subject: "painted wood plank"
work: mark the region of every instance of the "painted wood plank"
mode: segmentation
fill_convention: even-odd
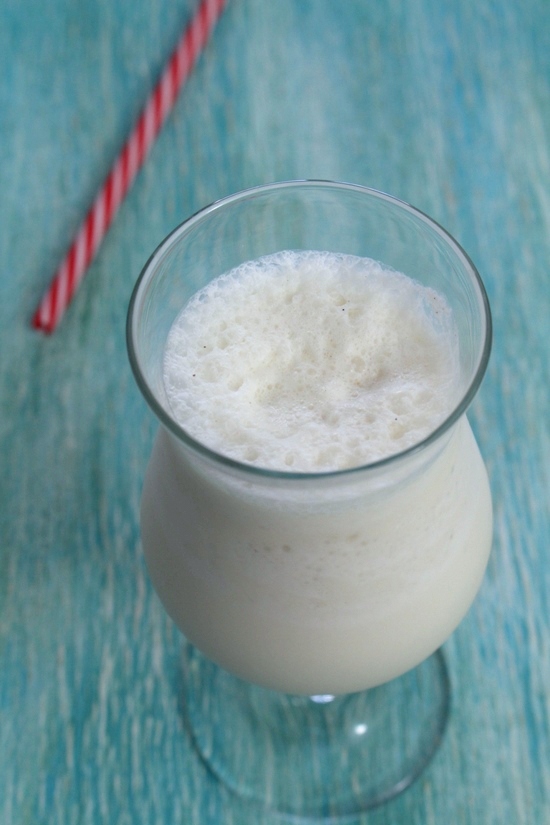
[[[550,372],[548,352],[550,221],[550,7],[546,0],[465,0],[461,3],[304,0],[233,0],[127,200],[62,327],[51,340],[42,338],[27,326],[34,306],[192,8],[192,0],[131,3],[3,0],[0,17],[0,823],[40,823],[272,823],[219,787],[197,757],[182,720],[181,639],[157,603],[142,564],[137,523],[141,480],[156,427],[129,375],[124,342],[125,311],[132,286],[149,253],[171,228],[201,206],[235,190],[276,179],[312,177],[345,179],[383,189],[412,202],[445,225],[471,254],[488,286],[495,322],[495,346],[487,378],[470,414],[489,467],[495,500],[495,548],[482,590],[470,614],[446,646],[454,687],[453,719],[442,748],[423,778],[400,798],[360,820],[377,825],[550,823],[550,566],[549,562]]]

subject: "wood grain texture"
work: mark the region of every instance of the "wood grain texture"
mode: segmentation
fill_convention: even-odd
[[[408,200],[446,226],[469,252],[486,282],[494,314],[495,344],[488,375],[470,414],[491,474],[495,505],[494,551],[479,599],[446,647],[454,688],[452,720],[442,748],[423,778],[403,796],[359,821],[376,825],[525,825],[550,823],[550,577],[549,544],[550,376],[548,349],[550,230],[550,4],[545,0],[464,0],[460,2],[355,0],[232,0],[58,332],[48,340],[29,329],[29,316],[193,7],[192,0],[121,3],[93,0],[4,0],[0,7],[0,817],[2,825],[65,823],[72,825],[214,823],[245,825],[275,821],[238,802],[212,779],[194,752],[181,717],[180,637],[163,614],[143,569],[137,524],[141,481],[156,427],[129,375],[124,340],[125,313],[131,289],[147,256],[172,227],[215,198],[254,184],[297,177],[336,178],[373,186]]]

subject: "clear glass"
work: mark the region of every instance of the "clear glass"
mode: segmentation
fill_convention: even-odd
[[[128,348],[133,371],[142,393],[161,424],[144,482],[141,522],[143,547],[151,579],[165,607],[185,636],[186,712],[199,752],[216,774],[238,794],[298,821],[345,819],[382,802],[407,787],[429,761],[441,738],[449,710],[449,682],[440,647],[468,610],[480,586],[492,542],[492,506],[486,471],[465,413],[482,380],[490,353],[491,321],[486,294],[476,269],[462,249],[441,227],[413,207],[382,193],[349,184],[302,180],[256,188],[215,203],[193,216],[168,236],[147,262],[133,293],[128,318]],[[242,464],[217,454],[190,437],[171,415],[162,383],[163,350],[170,327],[188,299],[209,281],[241,263],[285,249],[313,249],[371,257],[443,293],[454,312],[460,343],[461,387],[450,417],[416,447],[369,465],[330,473],[273,472]]]

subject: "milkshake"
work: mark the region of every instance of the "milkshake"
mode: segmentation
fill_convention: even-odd
[[[218,201],[189,218],[163,241],[146,264],[131,297],[127,326],[129,357],[138,386],[160,424],[145,477],[141,512],[142,542],[151,579],[165,607],[187,639],[182,654],[185,720],[197,749],[213,774],[240,796],[297,821],[347,821],[400,793],[422,772],[439,745],[449,714],[450,684],[443,654],[437,649],[459,623],[478,591],[491,545],[492,511],[486,472],[466,414],[485,373],[491,347],[491,316],[483,283],[468,256],[444,229],[417,209],[386,194],[348,183],[293,181],[255,188]]]
[[[467,389],[456,320],[444,294],[370,258],[340,253],[282,251],[240,264],[196,293],[175,319],[166,340],[161,389],[164,410],[175,426],[160,429],[146,475],[142,503],[142,539],[149,572],[163,605],[187,638],[212,660],[246,680],[286,693],[339,695],[379,685],[414,667],[438,648],[460,622],[477,593],[488,558],[492,531],[491,501],[485,469],[466,416],[446,425]]]

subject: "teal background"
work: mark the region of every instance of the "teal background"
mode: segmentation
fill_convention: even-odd
[[[357,821],[377,825],[542,825],[550,822],[550,606],[549,516],[550,410],[548,342],[550,235],[550,4],[545,0],[340,0],[232,0],[132,189],[61,326],[50,339],[30,329],[30,316],[195,5],[189,0],[49,0],[4,0],[0,5],[0,822],[4,825],[63,823],[86,825],[272,824],[275,818],[253,811],[218,786],[195,754],[181,718],[180,636],[161,609],[143,568],[137,523],[141,484],[156,425],[130,377],[124,338],[126,308],[134,282],[151,251],[175,225],[212,200],[252,185],[290,178],[337,178],[375,187],[409,201],[443,224],[472,256],[488,288],[495,324],[494,351],[485,381],[470,413],[489,470],[495,502],[495,545],[482,590],[467,618],[445,647],[454,687],[452,718],[443,745],[423,777],[401,797]]]

